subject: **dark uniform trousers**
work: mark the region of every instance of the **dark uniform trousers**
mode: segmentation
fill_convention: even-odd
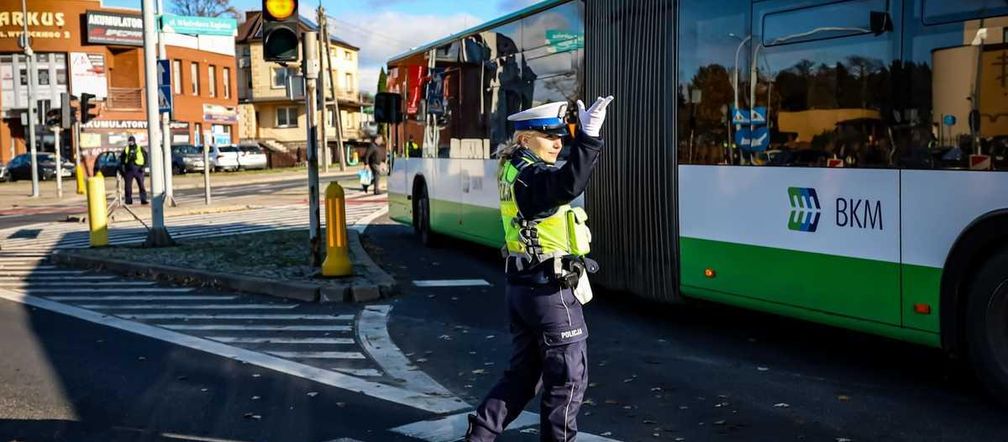
[[[139,166],[132,164],[130,164],[125,167],[124,181],[125,179],[125,202],[128,204],[132,204],[132,184],[134,180],[136,181],[139,189],[141,203],[147,203],[147,194],[144,181],[144,171],[143,166]]]
[[[588,333],[581,306],[570,289],[561,289],[557,283],[544,285],[507,285],[506,292],[513,348],[509,368],[470,418],[470,427],[467,440],[477,442],[494,441],[519,414],[533,397],[542,392],[540,408],[540,441],[573,441],[577,430],[576,419],[587,385],[587,354],[586,341]]]

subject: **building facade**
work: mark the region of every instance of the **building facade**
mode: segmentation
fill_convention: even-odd
[[[88,171],[98,153],[121,148],[129,136],[135,136],[140,144],[146,144],[145,80],[143,66],[143,29],[141,13],[136,10],[103,8],[99,0],[70,0],[51,2],[27,0],[27,19],[33,49],[36,54],[36,99],[41,116],[48,109],[60,107],[60,94],[67,92],[76,97],[86,93],[96,95],[98,117],[82,126],[78,143]],[[201,132],[214,131],[217,141],[238,142],[237,119],[236,61],[233,36],[166,34],[167,56],[172,67],[173,112],[170,126],[174,143],[200,142]],[[14,156],[27,151],[26,126],[28,103],[27,61],[18,43],[25,17],[19,0],[0,0],[0,152],[0,161],[7,162]],[[53,151],[55,138],[51,131],[39,124],[37,128],[37,146],[40,151]],[[68,157],[73,154],[74,133],[67,128],[60,134],[63,148]]]
[[[266,148],[275,166],[285,162],[295,163],[305,160],[304,149],[307,144],[307,120],[305,109],[303,81],[300,76],[300,61],[291,63],[287,66],[264,61],[262,41],[262,14],[258,10],[246,13],[246,21],[239,26],[236,42],[238,57],[239,135],[246,142],[255,142]],[[318,85],[325,88],[328,112],[327,133],[333,162],[338,162],[336,155],[337,117],[341,123],[343,143],[363,145],[366,141],[361,127],[362,121],[358,71],[358,48],[337,38],[331,38],[331,77],[319,75],[324,78]],[[302,17],[301,31],[318,31],[318,26]],[[336,99],[334,103],[328,77],[336,80]],[[328,67],[323,59],[322,68]],[[322,116],[319,111],[316,121]]]

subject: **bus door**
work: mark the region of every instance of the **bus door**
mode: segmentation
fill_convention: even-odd
[[[939,332],[940,281],[945,261],[956,240],[966,228],[982,215],[1008,206],[1008,151],[1008,15],[1008,4],[999,0],[964,0],[958,1],[908,0],[904,13],[904,75],[898,90],[903,105],[900,111],[905,127],[897,137],[902,170],[901,188],[903,243],[903,317],[905,327],[934,332]]]
[[[680,44],[695,45],[693,60],[681,58],[681,76],[694,131],[680,129],[680,163],[691,164],[680,168],[680,225],[683,290],[802,317],[801,311],[832,316],[835,322],[857,319],[897,325],[900,319],[900,237],[899,172],[892,163],[893,151],[888,129],[891,124],[891,71],[899,57],[898,3],[885,0],[785,0],[729,2],[698,2],[699,13],[685,22],[695,23],[695,38],[680,37]],[[746,22],[738,20],[742,6],[726,10],[735,3],[745,3]],[[704,121],[711,115],[724,117],[718,121]]]

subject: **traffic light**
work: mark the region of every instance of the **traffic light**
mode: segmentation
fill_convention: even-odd
[[[376,94],[374,102],[374,120],[378,123],[399,123],[403,121],[402,108],[402,97],[399,93],[381,92]]]
[[[54,108],[46,111],[44,119],[44,126],[52,128],[57,127],[61,127],[61,118],[62,110]]]
[[[299,23],[298,0],[263,0],[263,25],[262,29],[264,60],[275,62],[292,62],[298,59],[298,27]]]
[[[93,119],[98,117],[97,103],[94,103],[95,95],[87,93],[82,93],[80,99],[81,124],[86,124]],[[94,113],[91,113],[93,109]]]

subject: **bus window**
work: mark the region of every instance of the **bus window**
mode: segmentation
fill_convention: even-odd
[[[678,130],[678,160],[680,164],[736,164],[729,123],[729,112],[738,96],[738,106],[748,108],[747,94],[734,94],[736,77],[739,91],[744,90],[748,75],[748,50],[751,1],[747,0],[710,1],[706,0],[683,0],[681,4],[681,13],[678,30],[679,59]]]
[[[884,2],[871,6],[864,1],[825,4],[793,11],[790,1],[761,2],[756,6],[754,23],[763,23],[762,35],[773,36],[774,46],[756,45],[753,51],[758,82],[743,93],[754,100],[766,123],[747,127],[762,144],[750,147],[753,152],[769,151],[775,154],[766,164],[781,166],[882,168],[895,167],[892,112],[895,107],[892,91],[892,74],[899,48],[898,34],[894,32],[875,33],[854,31],[870,25],[869,13],[875,6],[884,7]],[[819,19],[809,21],[814,14]],[[847,29],[837,35],[838,29]]]
[[[1008,44],[1004,37],[1008,22],[1008,10],[1003,2],[976,0],[957,2],[954,7],[929,0],[916,0],[913,8],[908,8],[904,36],[905,58],[905,81],[899,82],[901,95],[906,97],[907,104],[899,115],[907,128],[897,138],[901,166],[910,169],[1008,170],[1008,161],[1004,147],[1008,136],[1008,78],[1005,74],[1008,64]],[[980,18],[954,22],[953,18],[962,16]],[[991,16],[996,10],[1001,16]],[[1000,3],[1001,8],[992,7]]]
[[[527,51],[545,46],[554,51],[562,51],[570,46],[583,45],[584,13],[584,2],[576,1],[554,7],[549,10],[522,20],[522,50]]]

